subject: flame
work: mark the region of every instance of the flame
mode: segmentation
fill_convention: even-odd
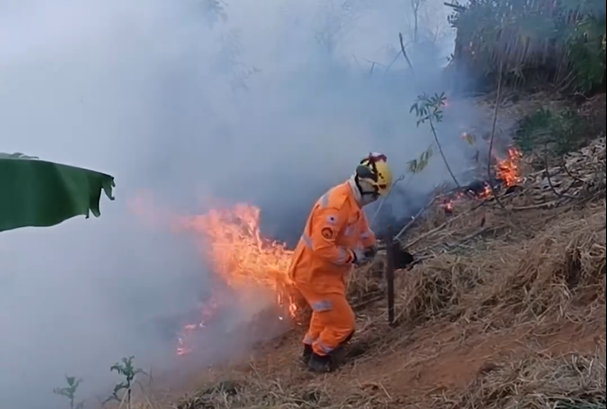
[[[252,286],[261,286],[272,291],[275,295],[275,301],[286,313],[278,319],[296,318],[298,309],[293,290],[293,283],[288,274],[289,265],[293,252],[284,244],[264,238],[260,231],[260,209],[248,204],[239,204],[229,208],[215,208],[202,215],[186,219],[181,218],[179,225],[195,231],[200,239],[201,250],[219,280],[231,288],[242,293]],[[176,354],[180,356],[192,352],[192,338],[208,325],[217,312],[221,304],[220,300],[212,296],[200,309],[200,317],[197,322],[185,325],[180,332],[177,341]],[[519,170],[520,152],[514,148],[509,148],[505,159],[497,161],[495,168],[496,176],[508,187],[515,185],[521,181]],[[465,193],[459,192],[453,196],[444,200],[442,206],[448,214],[452,212],[456,201],[468,197]],[[481,192],[474,192],[479,199],[488,198],[493,192],[488,183]],[[139,215],[151,220],[155,219],[152,215],[152,210]],[[133,202],[133,207],[143,209],[142,203]]]
[[[521,152],[512,146],[507,151],[506,159],[498,159],[494,169],[496,177],[507,188],[517,185],[522,179],[520,175],[519,163],[522,156]],[[447,214],[453,213],[457,201],[462,200],[470,196],[462,192],[457,192],[443,199],[440,205]],[[480,191],[473,191],[467,192],[478,199],[485,199],[491,197],[494,192],[490,184],[486,182]]]
[[[285,244],[266,239],[261,235],[259,225],[260,209],[247,204],[239,204],[230,208],[212,209],[203,215],[194,217],[186,223],[201,236],[201,248],[213,271],[219,279],[233,289],[243,291],[254,285],[262,286],[274,292],[276,304],[284,309],[289,316],[295,318],[297,311],[297,305],[291,291],[293,283],[288,274],[289,263],[293,252],[286,248]],[[182,355],[192,352],[188,342],[194,331],[204,328],[217,309],[218,304],[216,300],[212,299],[201,310],[201,321],[197,324],[186,325],[182,330],[178,340],[177,354]]]
[[[241,288],[253,282],[277,289],[280,283],[292,284],[287,272],[292,252],[286,248],[284,244],[265,239],[260,235],[259,222],[260,209],[247,204],[239,204],[230,209],[212,209],[204,215],[196,217],[192,220],[192,227],[203,236],[205,246],[203,250],[211,263],[214,271],[230,286],[234,288]]]
[[[455,205],[455,200],[450,198],[445,198],[440,205],[447,214],[451,214],[453,212]]]
[[[496,169],[496,174],[497,178],[501,180],[506,187],[510,187],[520,183],[521,180],[519,166],[520,159],[522,156],[521,152],[515,148],[512,147],[508,149],[506,158],[497,162]]]
[[[191,342],[190,342],[195,332],[199,329],[205,328],[207,326],[207,322],[214,316],[219,304],[215,298],[212,295],[211,298],[205,303],[200,308],[201,317],[199,322],[195,324],[185,324],[181,331],[177,339],[176,355],[181,356],[192,352]]]

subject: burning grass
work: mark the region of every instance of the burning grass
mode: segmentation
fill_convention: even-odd
[[[298,316],[298,299],[289,276],[288,271],[292,251],[287,249],[282,243],[265,239],[261,235],[259,227],[260,209],[246,204],[239,204],[227,209],[212,209],[204,215],[180,219],[180,226],[194,231],[198,235],[201,251],[210,264],[211,269],[216,275],[216,279],[236,292],[240,298],[255,297],[259,294],[251,289],[268,290],[274,294],[276,307],[275,312],[277,320],[296,320]],[[222,306],[220,301],[212,296],[201,306],[200,321],[184,325],[179,335],[176,353],[181,356],[193,351],[194,340]]]
[[[401,271],[397,283],[399,297],[397,301],[398,327],[388,328],[383,301],[370,303],[359,315],[359,331],[352,345],[349,363],[339,373],[316,378],[299,367],[299,334],[288,336],[282,346],[255,356],[247,363],[218,369],[200,381],[209,386],[175,406],[180,409],[221,408],[367,408],[408,407],[457,409],[518,407],[523,408],[599,408],[605,398],[605,228],[605,201],[562,214],[548,213],[538,210],[511,220],[513,235],[487,239],[486,249],[455,254],[439,254],[407,271]],[[372,268],[368,268],[367,275],[351,283],[354,304],[364,288],[382,287]],[[476,215],[470,214],[465,220],[475,222]],[[541,219],[545,229],[536,229]],[[498,216],[487,219],[497,222]]]

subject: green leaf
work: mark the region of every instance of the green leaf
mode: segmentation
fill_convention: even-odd
[[[112,190],[115,181],[112,176],[91,170],[35,159],[19,153],[0,155],[0,189],[3,193],[3,200],[0,200],[0,232],[25,227],[45,227],[54,226],[73,217],[80,216],[88,217],[91,213],[98,218],[100,214],[101,193],[105,192],[109,199],[113,201]]]
[[[30,156],[28,156],[24,154],[19,152],[10,154],[0,152],[0,158],[5,159],[39,159],[38,157]]]
[[[407,162],[408,167],[408,171],[411,173],[417,173],[418,163],[417,159],[410,160],[412,161]]]
[[[462,135],[463,139],[470,145],[472,146],[473,145],[476,143],[476,139],[475,136],[467,132],[464,132]]]
[[[423,152],[422,152],[418,158],[410,160],[407,164],[408,172],[415,174],[420,172],[424,170],[424,168],[428,165],[429,161],[433,154],[433,144],[432,144]]]

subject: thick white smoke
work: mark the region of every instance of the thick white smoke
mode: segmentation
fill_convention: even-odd
[[[0,235],[0,408],[51,408],[62,403],[50,393],[53,387],[62,385],[64,373],[83,376],[87,393],[94,392],[110,378],[109,365],[130,354],[142,365],[167,363],[172,353],[172,336],[153,326],[159,317],[170,317],[191,309],[206,291],[206,274],[194,241],[186,235],[146,228],[128,210],[127,201],[140,189],[151,189],[159,203],[182,213],[196,214],[205,210],[199,198],[208,196],[260,205],[267,234],[286,237],[299,230],[311,205],[325,188],[348,177],[360,157],[371,151],[385,151],[397,175],[433,141],[428,127],[419,127],[408,109],[418,93],[444,91],[440,76],[453,41],[441,0],[422,0],[419,15],[418,45],[414,45],[414,23],[409,2],[361,0],[321,1],[280,0],[216,2],[209,0],[0,0],[0,152],[18,152],[110,173],[117,178],[116,202],[103,202],[101,219],[74,219],[53,228],[12,231]],[[441,128],[452,168],[461,169],[467,164],[458,125],[474,120],[474,109],[461,105],[454,116],[447,115]],[[449,176],[438,156],[428,169],[408,185],[412,200]],[[403,32],[416,75],[412,75],[399,52],[398,32]]]

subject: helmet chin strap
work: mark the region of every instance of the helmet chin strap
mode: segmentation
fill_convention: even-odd
[[[377,190],[373,187],[371,187],[371,190],[366,189],[362,186],[366,183],[360,179],[357,175],[353,175],[350,179],[350,184],[352,189],[353,189],[358,203],[361,207],[367,205],[376,201],[379,197]]]

